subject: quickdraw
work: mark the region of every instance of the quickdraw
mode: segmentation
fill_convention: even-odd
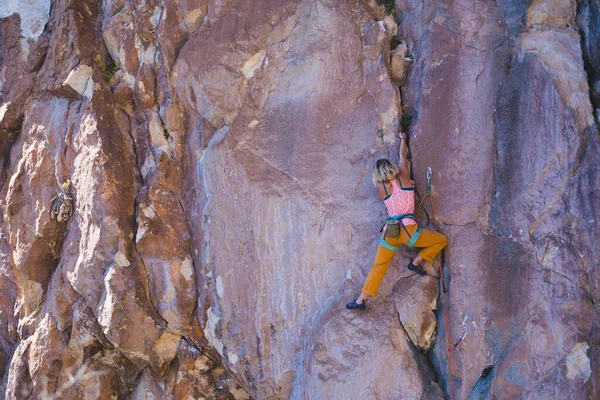
[[[442,250],[441,255],[439,276],[440,276],[440,288],[441,292],[440,295],[442,303],[445,329],[447,341],[448,359],[448,384],[450,400],[452,399],[453,390],[452,385],[452,378],[453,374],[452,369],[452,352],[461,342],[467,334],[467,329],[465,326],[457,343],[452,346],[451,333],[448,322],[447,311],[447,307],[444,300],[444,292],[445,294],[443,275],[443,266],[445,262],[445,251]],[[427,181],[427,193],[421,200],[415,214],[417,217],[426,199],[430,200],[434,229],[439,232],[435,215],[435,210],[433,198],[431,192],[431,179],[433,174],[431,167],[428,167],[426,175]]]
[[[458,345],[466,336],[468,332],[466,325],[461,332],[461,335],[458,341],[450,348],[448,348],[448,352],[450,353],[455,350]]]
[[[431,194],[431,179],[433,174],[432,171],[431,167],[428,167],[426,176],[427,178],[427,193],[421,200],[418,207],[417,206],[417,211],[414,215],[419,215],[419,213],[426,199],[429,199],[431,204],[433,220],[434,228],[435,226],[436,231],[439,231],[435,217],[435,210],[434,205],[433,198]]]
[[[386,223],[389,223],[393,221],[397,221],[402,229],[404,230],[409,238],[409,242],[407,244],[408,248],[413,248],[416,242],[421,234],[421,229],[416,218],[414,214],[400,214],[398,215],[394,215],[387,218]],[[411,235],[402,221],[404,219],[411,219],[416,222],[418,227],[416,231]]]

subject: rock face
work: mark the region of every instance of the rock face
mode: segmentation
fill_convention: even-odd
[[[456,339],[464,325],[469,329],[468,337],[454,354],[453,385],[455,398],[561,398],[594,398],[599,371],[588,374],[586,379],[572,379],[564,360],[579,342],[591,343],[597,334],[598,230],[598,133],[592,113],[574,2],[549,1],[491,3],[458,1],[439,8],[431,4],[402,4],[406,41],[413,44],[414,67],[403,91],[404,106],[417,116],[411,126],[414,167],[418,183],[428,165],[436,172],[434,193],[440,193],[439,216],[450,243],[447,253],[447,312],[450,322],[450,333],[442,329],[432,357],[444,387],[448,388],[446,334]],[[593,362],[597,357],[597,349],[585,353]],[[595,37],[582,27],[587,39]]]
[[[600,325],[596,305],[600,299],[600,213],[599,136],[593,109],[599,107],[599,1],[545,0],[493,2],[481,0],[398,1],[394,2],[361,1],[107,0],[35,0],[29,8],[14,0],[0,6],[0,316],[0,398],[287,399],[595,398],[600,382]],[[384,212],[370,180],[373,163],[382,156],[397,160],[399,129],[409,133],[414,176],[422,195],[426,187],[425,170],[432,166],[437,222],[450,241],[439,277],[440,259],[427,267],[430,277],[418,277],[403,268],[413,251],[401,250],[366,312],[349,312],[342,306],[358,293],[373,257]],[[65,221],[52,220],[52,199],[68,179],[73,200],[73,215]],[[466,326],[468,334],[450,357],[447,351]],[[440,295],[439,278],[447,290]]]

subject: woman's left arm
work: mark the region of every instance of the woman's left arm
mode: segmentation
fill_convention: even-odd
[[[399,154],[399,166],[400,176],[408,181],[410,178],[410,162],[408,159],[408,149],[406,141],[406,134],[402,132],[399,133],[401,140]]]

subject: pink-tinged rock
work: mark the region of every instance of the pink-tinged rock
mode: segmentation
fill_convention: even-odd
[[[243,14],[243,9],[230,12],[224,20],[213,21],[213,31],[198,31],[183,48],[174,69],[189,80],[181,88],[185,103],[216,124],[226,121],[243,93],[245,99],[231,123],[215,131],[201,157],[197,171],[202,194],[193,213],[198,236],[199,299],[208,299],[198,311],[209,343],[217,350],[236,378],[257,398],[287,398],[296,391],[308,390],[313,381],[297,365],[311,365],[313,357],[304,344],[312,342],[314,322],[315,315],[343,312],[343,305],[333,297],[348,274],[360,276],[352,282],[357,293],[374,255],[382,207],[376,203],[370,176],[373,160],[365,160],[365,153],[387,155],[376,132],[381,129],[389,142],[398,117],[399,96],[387,73],[389,40],[383,24],[377,23],[359,2],[349,7],[336,8],[329,5],[273,8],[269,15]],[[288,16],[297,21],[290,36],[266,48],[257,44],[239,57],[239,50],[231,54],[229,40],[237,34],[229,20],[246,17],[250,32],[259,32],[272,15]],[[192,49],[220,41],[214,53],[202,59]],[[239,73],[215,67],[214,57],[228,64],[239,65]],[[315,395],[329,397],[334,389],[326,385],[315,388]],[[339,35],[346,37],[345,46],[325,46]],[[364,369],[375,369],[378,360],[364,360]],[[238,92],[231,101],[223,97],[232,95],[232,85]],[[213,32],[222,32],[223,36],[213,36]]]
[[[403,25],[410,34],[419,34],[421,41],[412,45],[415,62],[403,91],[405,103],[414,116],[410,131],[416,182],[423,188],[426,167],[433,167],[433,191],[442,231],[449,236],[446,272],[448,333],[440,320],[433,361],[448,394],[447,334],[456,341],[463,327],[468,327],[468,335],[453,354],[453,393],[455,398],[522,398],[590,397],[592,384],[568,379],[562,362],[582,337],[587,338],[596,318],[584,282],[587,271],[595,269],[598,247],[594,238],[598,233],[593,210],[599,198],[592,188],[597,183],[597,134],[590,118],[590,105],[576,31],[548,26],[534,26],[521,34],[527,9],[497,8],[491,3],[477,2],[465,8],[454,2],[443,11],[428,4],[408,10]],[[554,37],[557,48],[546,52],[547,41],[543,37]],[[517,47],[507,46],[511,35],[516,36]]]
[[[56,392],[57,386],[58,378],[62,365],[62,357],[66,350],[67,344],[62,332],[56,328],[56,320],[47,313],[40,321],[32,338],[28,354],[28,364],[29,372],[32,378],[34,389],[40,396],[47,396],[52,393]]]
[[[128,113],[129,115],[133,113],[133,100],[134,92],[132,88],[128,84],[122,81],[113,89],[113,94],[116,105],[120,107]]]
[[[8,302],[16,297],[16,291],[7,280],[5,275],[0,275],[0,289],[2,289],[4,294],[0,300],[0,307],[4,310],[0,312],[0,369],[7,370],[10,364],[12,353],[14,349],[14,344],[17,341],[16,320],[13,316],[7,313],[7,312],[12,310],[12,306],[15,302]],[[0,393],[5,393],[6,389],[4,380],[0,385]]]
[[[425,359],[411,343],[406,331],[399,324],[398,315],[392,302],[373,299],[368,302],[367,310],[363,312],[340,312],[332,310],[322,316],[317,329],[303,350],[310,354],[311,361],[303,366],[298,372],[302,384],[295,387],[291,398],[336,398],[341,393],[346,393],[349,398],[368,398],[375,393],[382,398],[397,399],[442,399],[440,391],[435,379],[435,374],[424,361]]]
[[[49,0],[31,0],[25,3],[24,2],[12,1],[8,0],[3,3],[0,9],[0,18],[4,18],[11,15],[18,15],[20,20],[19,30],[21,35],[26,38],[36,39],[41,35],[48,20],[51,4]]]
[[[279,48],[306,9],[306,5],[281,4],[265,13],[261,9],[245,3],[239,5],[234,12],[229,12],[234,2],[226,2],[209,7],[210,29],[201,29],[191,36],[180,51],[171,76],[172,85],[189,109],[193,110],[206,119],[213,128],[219,128],[226,124],[230,124],[236,116],[249,80],[263,68],[265,47],[272,44]],[[234,40],[242,28],[238,20],[246,20],[245,33],[246,39],[238,41]],[[312,71],[306,71],[307,82],[309,76],[315,77],[321,67],[317,63]],[[197,48],[211,48],[210,52],[197,52]],[[294,77],[291,68],[286,75],[290,78]],[[280,53],[276,50],[273,55]]]
[[[118,62],[124,73],[124,80],[132,87],[140,65],[136,43],[135,21],[131,3],[126,3],[123,9],[108,20],[105,24],[102,33],[106,47],[113,61]]]
[[[137,218],[136,248],[142,259],[144,267],[148,274],[149,282],[150,298],[161,317],[167,321],[170,331],[182,333],[189,330],[196,301],[196,294],[195,287],[196,281],[192,255],[189,254],[190,238],[187,219],[181,204],[173,192],[159,185],[153,185],[148,194],[144,193],[139,198]]]
[[[406,43],[400,43],[391,53],[391,68],[390,73],[393,80],[396,85],[400,86],[404,84],[408,73],[408,69],[412,60],[408,55]]]
[[[438,308],[437,304],[438,300],[439,284],[437,279],[433,277],[423,277],[413,274],[398,281],[394,289],[394,300],[400,321],[410,341],[417,347],[424,352],[428,352],[436,339],[436,334],[437,322],[435,312]]]
[[[586,342],[582,342],[575,345],[567,357],[565,364],[566,364],[566,375],[568,379],[573,380],[577,379],[583,381],[584,384],[591,376],[590,360],[587,353],[590,347]]]
[[[67,353],[64,354],[61,371],[54,396],[67,399],[77,399],[85,395],[96,396],[106,396],[114,398],[120,394],[129,393],[137,383],[140,370],[130,361],[114,348],[103,334],[101,328],[96,321],[92,311],[83,300],[79,298],[78,302],[73,302],[73,324],[70,334]],[[76,379],[71,380],[71,375]]]
[[[0,290],[3,295],[0,298],[0,357],[3,368],[6,368],[10,362],[10,357],[14,346],[18,338],[17,334],[18,320],[12,311],[18,295],[17,288],[14,276],[14,266],[11,260],[11,252],[9,247],[3,236],[0,236]],[[3,217],[0,217],[1,222]]]
[[[6,399],[13,400],[13,399],[30,398],[33,394],[33,386],[28,368],[28,354],[31,341],[31,337],[18,345],[14,351],[9,367],[11,373],[7,376],[6,393]]]
[[[196,2],[187,2],[191,5],[187,9],[183,5],[186,19],[185,20],[187,26],[190,32],[194,32],[201,27],[205,17],[208,12],[208,4],[197,6]]]
[[[395,135],[398,130],[398,119],[400,111],[400,101],[398,89],[390,84],[390,75],[388,69],[390,54],[390,32],[387,31],[385,25],[380,20],[364,23],[362,35],[363,54],[365,58],[362,67],[365,74],[365,83],[366,89],[374,101],[375,110],[379,116],[377,124],[378,137],[389,144],[395,142]]]
[[[71,86],[65,83],[70,75],[80,66],[86,65],[94,70],[97,58],[101,60],[103,65],[108,64],[104,57],[105,50],[102,38],[96,34],[101,25],[99,10],[96,4],[91,3],[83,5],[77,2],[70,4],[56,3],[56,13],[52,14],[49,24],[52,32],[49,41],[49,49],[41,69],[44,78],[38,84],[56,96],[71,98],[79,98]]]
[[[565,105],[575,113],[578,130],[585,130],[594,124],[593,110],[590,100],[589,89],[581,51],[579,34],[575,30],[552,29],[538,29],[532,28],[527,32],[523,33],[520,37],[519,44],[524,52],[535,54],[542,64],[545,70],[552,78],[557,91]]]
[[[18,337],[18,319],[14,314],[13,308],[18,295],[17,288],[14,277],[14,267],[11,261],[11,251],[2,233],[0,235],[0,293],[3,293],[0,297],[0,369],[6,372],[11,364],[11,359],[13,352],[17,349]],[[3,379],[0,385],[0,393],[6,393],[7,387],[7,382]],[[3,218],[0,215],[0,225]]]
[[[187,40],[189,36],[186,18],[177,0],[165,0],[160,20],[156,28],[157,37],[162,47],[162,55],[166,68],[170,71],[179,55],[180,50]],[[193,18],[192,25],[198,23],[197,19]]]
[[[63,268],[59,267],[53,275],[48,288],[44,305],[43,312],[48,313],[53,323],[52,327],[63,332],[70,330],[72,326],[78,323],[85,323],[78,320],[88,318],[89,308],[70,284],[66,276]],[[87,324],[97,326],[95,320],[84,322]]]
[[[600,40],[600,33],[596,28],[600,22],[600,3],[596,0],[584,0],[578,3],[577,12],[577,25],[580,31],[582,52],[589,83],[592,104],[595,109],[596,120],[598,120],[598,109],[600,106],[600,53],[596,50]]]
[[[65,175],[54,172],[55,156],[63,150],[62,133],[66,128],[65,121],[68,104],[67,100],[49,99],[47,103],[35,103],[28,110],[28,116],[22,127],[23,133],[12,147],[10,177],[3,192],[4,202],[7,212],[5,216],[5,231],[9,245],[13,248],[12,258],[15,268],[15,279],[19,288],[19,298],[15,309],[23,317],[29,316],[42,305],[45,291],[52,274],[58,263],[60,249],[64,238],[65,225],[50,219],[51,200]]]
[[[151,144],[154,152],[159,157],[165,155],[170,158],[175,157],[172,141],[168,134],[164,128],[163,122],[159,114],[155,112],[151,112],[150,120],[148,126]]]
[[[33,87],[35,83],[31,75],[18,76],[18,83],[15,83],[11,88],[12,93],[9,101],[8,99],[0,105],[0,129],[4,137],[15,132],[20,128],[24,116],[22,111],[26,99],[26,95]]]
[[[19,19],[17,14],[13,14],[0,20],[0,35],[3,45],[3,50],[0,56],[0,130],[1,156],[3,156],[2,165],[6,156],[8,144],[12,142],[23,121],[25,102],[35,83],[34,75],[29,73],[30,67],[27,62],[31,40],[25,39],[20,36]],[[47,42],[40,38],[39,52],[45,53],[46,47],[40,45]]]
[[[536,26],[536,25],[561,29],[568,28],[575,24],[575,17],[576,7],[574,6],[574,2],[562,0],[533,0],[527,9],[526,18],[526,27],[529,28]]]
[[[165,330],[157,341],[156,340],[152,349],[152,354],[150,360],[150,364],[155,375],[164,375],[170,368],[171,361],[175,358],[177,351],[182,339],[180,335],[172,333],[172,332]]]
[[[171,103],[167,108],[165,114],[164,120],[166,128],[170,132],[179,132],[184,131],[185,125],[185,115],[182,111],[180,106],[176,103]]]
[[[595,398],[600,380],[599,322],[594,306],[600,299],[598,138],[589,97],[598,105],[597,0],[519,2],[398,0],[398,13],[390,15],[375,1],[242,2],[235,0],[104,1],[55,0],[41,34],[33,39],[23,12],[0,18],[0,265],[0,364],[7,387],[0,390],[9,399],[53,397],[66,399],[299,398],[448,398],[452,378],[453,398]],[[382,156],[397,160],[398,129],[409,133],[414,174],[421,196],[425,190],[425,170],[431,165],[438,222],[449,240],[443,277],[446,320],[433,320],[438,291],[436,278],[413,276],[404,269],[412,250],[401,250],[365,313],[346,311],[343,305],[357,294],[371,266],[385,210],[370,181],[373,162]],[[50,218],[50,201],[66,178],[73,183],[74,215],[62,225]],[[469,333],[452,354],[453,376],[449,378],[447,344],[456,340],[464,327]],[[105,70],[113,59],[121,65],[107,84]],[[425,267],[435,277],[437,262]]]
[[[147,108],[151,108],[155,103],[156,99],[155,94],[156,87],[155,76],[154,71],[152,65],[144,64],[139,71],[136,80],[135,89],[136,96],[143,106]]]
[[[241,400],[250,399],[247,393],[236,383],[231,378],[227,371],[220,367],[213,361],[183,339],[177,350],[177,355],[170,367],[167,375],[157,380],[156,376],[145,369],[136,388],[130,397],[134,399],[145,399],[158,398],[172,400],[194,398],[218,399],[223,398]]]
[[[160,382],[146,369],[142,374],[135,389],[131,395],[131,399],[138,400],[163,399],[168,395],[165,392],[164,385]]]
[[[248,393],[235,382],[227,371],[220,367],[212,360],[204,355],[196,348],[191,346],[186,341],[182,341],[177,354],[176,364],[169,382],[169,386],[170,398],[174,399],[187,398],[191,397],[194,398],[204,397],[209,398],[231,398],[237,400],[241,400],[250,399]]]
[[[111,17],[123,9],[126,3],[126,0],[109,0],[103,4],[103,11],[105,18],[107,17]]]
[[[62,88],[67,92],[69,97],[74,98],[79,98],[83,95],[89,97],[92,93],[92,88],[93,82],[91,78],[92,72],[92,68],[86,65],[81,65],[71,71],[63,83]]]
[[[121,269],[116,266],[106,273],[104,290],[106,294],[98,309],[98,321],[104,333],[111,343],[138,367],[143,366],[149,361],[155,342],[159,339],[162,328],[153,316],[151,310],[146,309],[146,305],[141,297],[142,293],[136,293],[134,283],[123,276]]]

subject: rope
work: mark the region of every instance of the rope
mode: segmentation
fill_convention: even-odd
[[[448,349],[448,358],[449,394],[450,400],[452,400],[452,395],[453,391],[452,386],[452,352],[464,337],[464,335],[462,335],[461,339],[452,347],[451,334],[448,324],[447,309],[444,299],[444,291],[443,266],[445,259],[445,253],[443,249],[441,253],[440,272],[441,298],[443,310],[443,315],[447,341]],[[427,168],[427,193],[421,200],[415,214],[417,217],[426,199],[429,199],[431,206],[433,223],[436,231],[440,232],[436,221],[434,203],[431,193],[431,183],[432,171],[430,167]]]

